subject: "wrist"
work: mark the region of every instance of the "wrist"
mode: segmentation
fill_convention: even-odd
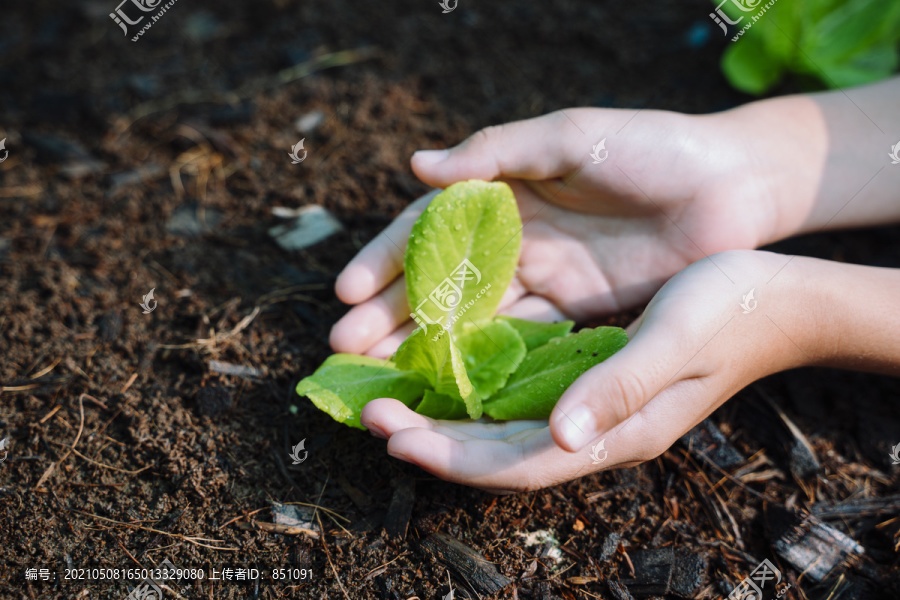
[[[900,375],[900,316],[898,301],[900,297],[900,269],[874,267],[834,262],[804,257],[810,279],[815,282],[815,298],[813,311],[817,342],[812,348],[818,365],[896,375]]]
[[[726,158],[724,176],[734,202],[755,207],[755,217],[758,223],[758,245],[766,245],[808,230],[810,215],[814,212],[828,154],[828,132],[822,113],[811,98],[803,96],[788,96],[749,103],[726,112],[709,115],[713,126],[726,144],[719,150]]]

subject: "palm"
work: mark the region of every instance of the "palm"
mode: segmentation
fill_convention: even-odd
[[[587,474],[596,470],[588,453],[570,454],[555,445],[546,421],[514,421],[498,423],[488,423],[481,421],[441,421],[429,419],[410,410],[400,402],[390,399],[379,399],[371,402],[365,407],[362,418],[366,424],[379,423],[390,435],[389,453],[419,465],[442,479],[475,487],[494,493],[508,493],[538,489]]]
[[[679,198],[660,196],[654,199],[641,195],[640,200],[629,196],[640,187],[654,188],[653,181],[634,183],[621,166],[599,186],[583,171],[565,188],[557,181],[526,182],[510,181],[518,201],[524,226],[521,257],[515,283],[522,288],[521,300],[532,295],[548,301],[562,317],[581,320],[619,311],[646,302],[667,279],[692,262],[723,249],[752,244],[750,231],[746,232],[746,241],[730,226],[727,239],[721,235],[726,229],[717,219],[722,217],[696,203],[687,211],[680,208],[691,204]]]

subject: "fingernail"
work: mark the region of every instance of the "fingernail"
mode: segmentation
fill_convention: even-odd
[[[567,413],[561,413],[557,418],[560,430],[561,438],[575,451],[579,450],[596,437],[596,423],[593,413],[586,407],[582,405],[578,405]]]
[[[403,461],[409,463],[414,464],[412,460],[411,460],[406,456],[402,454],[394,452],[388,451],[388,454],[392,457]]]
[[[374,424],[367,423],[363,423],[363,426],[366,427],[369,432],[374,436],[381,439],[388,439],[388,437],[385,433],[381,428]]]
[[[430,166],[435,165],[445,160],[450,154],[448,150],[445,149],[441,150],[422,150],[415,152],[413,156],[421,166]]]

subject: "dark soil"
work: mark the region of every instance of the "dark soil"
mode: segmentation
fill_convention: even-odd
[[[306,569],[305,580],[185,584],[186,598],[440,598],[449,592],[446,567],[427,558],[418,542],[437,531],[480,551],[512,583],[497,598],[619,598],[606,579],[631,580],[632,555],[649,548],[673,547],[707,557],[708,571],[697,597],[722,598],[765,557],[777,564],[793,587],[785,597],[798,598],[852,597],[897,597],[897,510],[829,522],[864,545],[870,562],[846,570],[844,580],[817,585],[777,556],[764,516],[768,505],[783,503],[797,509],[854,498],[880,499],[900,491],[888,452],[900,439],[900,381],[880,376],[808,369],[774,376],[745,390],[712,417],[744,457],[765,458],[749,483],[738,484],[677,446],[641,467],[595,475],[539,492],[501,497],[446,483],[385,455],[384,442],[337,424],[291,392],[329,353],[328,329],[346,310],[330,291],[334,277],[355,252],[426,188],[413,177],[407,161],[415,149],[453,145],[478,128],[571,106],[649,107],[691,112],[717,111],[748,100],[730,89],[717,68],[724,45],[705,0],[620,3],[595,1],[460,3],[456,11],[443,15],[437,1],[328,2],[180,0],[135,44],[109,18],[116,1],[38,2],[4,7],[0,19],[0,132],[10,156],[0,167],[0,432],[12,436],[8,459],[0,465],[0,599],[124,599],[134,581],[64,580],[67,567],[149,568],[167,558],[180,567],[245,566]],[[900,268],[899,229],[817,235],[782,244],[777,250]],[[347,231],[304,251],[284,252],[268,236],[273,206],[299,207],[322,204],[342,221]],[[788,458],[766,434],[775,424],[761,397],[771,397],[810,440],[823,469],[805,478],[792,476]],[[270,523],[272,501],[316,504],[325,536],[288,535],[244,529],[252,519]],[[253,88],[236,102],[227,94],[287,68],[341,50],[357,50],[356,61],[266,89]],[[558,565],[518,534],[550,529],[563,547]],[[381,526],[404,515],[400,490],[415,490],[406,536],[391,537]],[[260,369],[253,379],[213,372],[211,359]],[[317,130],[298,133],[294,120],[317,110],[325,116]],[[303,136],[308,159],[293,166],[286,153]],[[287,453],[304,438],[308,460],[292,466]],[[159,306],[145,315],[138,304],[152,287]],[[27,568],[49,569],[50,581],[25,579]],[[205,102],[168,102],[193,89]],[[456,598],[466,597],[453,573]]]

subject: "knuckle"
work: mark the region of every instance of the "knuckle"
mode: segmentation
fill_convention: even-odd
[[[646,445],[638,452],[638,457],[641,462],[648,462],[654,460],[667,451],[670,446],[666,441],[658,438],[655,438],[648,441]]]
[[[502,137],[504,129],[504,125],[500,124],[501,125],[492,125],[477,131],[471,138],[472,144],[479,146],[487,146],[497,141]]]
[[[610,383],[611,388],[608,392],[608,397],[601,399],[615,419],[615,423],[620,423],[638,411],[646,401],[646,391],[640,377],[628,370],[621,370],[615,374]]]

